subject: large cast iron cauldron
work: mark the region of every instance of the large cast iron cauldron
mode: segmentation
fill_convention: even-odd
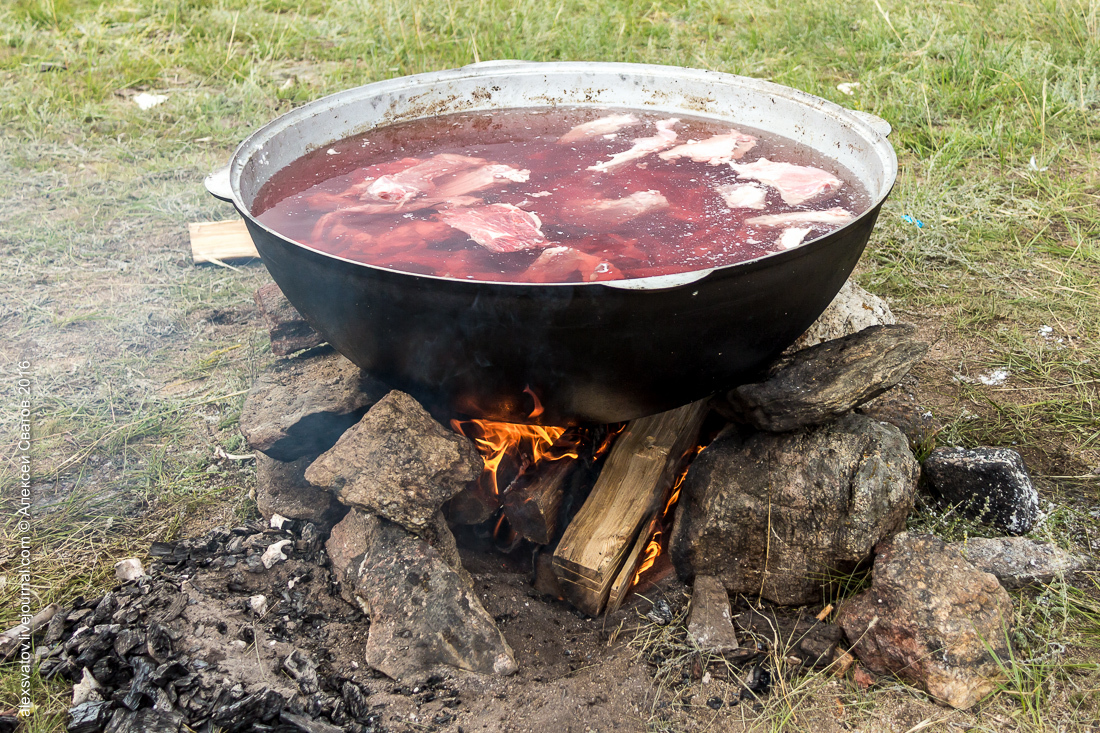
[[[336,349],[382,380],[434,406],[474,417],[562,425],[578,422],[616,422],[669,409],[750,380],[819,316],[855,266],[898,171],[886,122],[780,85],[721,73],[662,66],[588,62],[538,63],[498,61],[378,82],[320,99],[274,120],[243,141],[228,167],[208,178],[210,192],[233,203],[242,216],[266,267],[291,302]],[[518,284],[473,282],[405,273],[349,261],[289,240],[257,222],[249,213],[259,189],[273,174],[307,152],[380,125],[451,112],[512,107],[546,107],[560,104],[631,107],[718,117],[792,138],[839,161],[868,187],[874,205],[854,222],[802,247],[735,265],[661,277],[586,284]]]

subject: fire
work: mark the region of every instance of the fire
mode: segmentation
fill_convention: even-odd
[[[484,460],[483,481],[495,496],[502,492],[498,484],[498,472],[504,459],[508,456],[520,470],[544,460],[554,460],[578,457],[578,453],[571,447],[561,450],[550,450],[555,443],[566,432],[566,428],[559,427],[526,425],[475,419],[465,421],[451,420],[451,426],[455,431],[472,439]]]
[[[661,547],[660,538],[662,534],[659,530],[653,534],[644,552],[645,556],[639,564],[631,584],[633,586],[638,584],[644,572],[653,566],[661,552]]]

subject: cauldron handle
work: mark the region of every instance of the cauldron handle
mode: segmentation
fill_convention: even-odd
[[[220,200],[233,203],[233,193],[230,181],[230,164],[226,165],[212,172],[205,178],[204,183],[205,188],[211,195]]]

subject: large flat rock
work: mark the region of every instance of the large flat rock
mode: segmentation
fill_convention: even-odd
[[[257,379],[246,398],[239,421],[241,431],[250,447],[280,461],[293,461],[308,455],[316,455],[330,448],[347,428],[356,423],[365,411],[388,392],[389,388],[372,379],[346,358],[329,348],[320,348],[278,362]]]
[[[449,559],[428,541],[387,520],[353,509],[333,530],[326,546],[345,596],[353,599],[370,617],[371,624],[366,649],[366,663],[397,681],[416,678],[445,665],[483,674],[508,675],[517,669],[512,650],[476,595],[468,576],[454,567],[455,558]],[[444,524],[437,530],[447,532]]]
[[[437,423],[420,404],[404,392],[392,391],[371,408],[359,423],[345,432],[333,447],[320,456],[306,469],[305,478],[314,485],[334,492],[342,503],[374,513],[416,532],[430,525],[442,505],[480,475],[484,464],[470,440]]]
[[[1052,544],[1034,541],[1024,537],[1001,537],[997,538],[970,538],[963,542],[951,543],[951,547],[958,550],[978,569],[996,576],[1003,586],[1010,589],[1020,588],[1028,585],[1049,582],[1059,576],[1080,570],[1087,565],[1087,559],[1070,553]]]
[[[763,382],[739,386],[728,394],[729,402],[742,419],[757,428],[774,432],[782,432],[823,423],[868,401],[896,385],[927,352],[928,344],[916,339],[916,327],[909,325],[870,326],[856,333],[810,347],[797,352],[770,372]]]
[[[871,672],[896,675],[925,689],[932,697],[960,710],[972,706],[995,689],[1002,670],[994,655],[1003,660],[1010,658],[1006,640],[1014,623],[1011,599],[993,575],[979,571],[963,555],[934,536],[901,534],[878,546],[871,588],[845,603],[838,613],[838,621],[851,643],[853,652]]]
[[[671,558],[681,576],[716,575],[730,593],[758,594],[779,604],[797,604],[820,601],[822,588],[831,577],[847,572],[870,556],[874,544],[902,528],[915,496],[918,466],[898,429],[852,413],[823,426],[783,434],[757,433],[745,435],[728,428],[694,461],[685,481],[670,545]]]

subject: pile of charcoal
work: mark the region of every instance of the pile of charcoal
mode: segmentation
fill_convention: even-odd
[[[69,730],[79,733],[175,733],[179,731],[267,731],[283,733],[383,732],[380,685],[418,705],[437,700],[424,720],[426,731],[453,721],[459,694],[435,677],[415,690],[397,689],[378,674],[340,657],[351,646],[362,655],[353,630],[370,626],[363,614],[339,598],[320,537],[314,524],[290,521],[277,530],[256,523],[231,529],[217,528],[203,537],[172,544],[155,542],[150,553],[156,559],[149,571],[96,599],[79,599],[55,614],[39,644],[40,672],[47,679],[63,678],[76,683]]]

